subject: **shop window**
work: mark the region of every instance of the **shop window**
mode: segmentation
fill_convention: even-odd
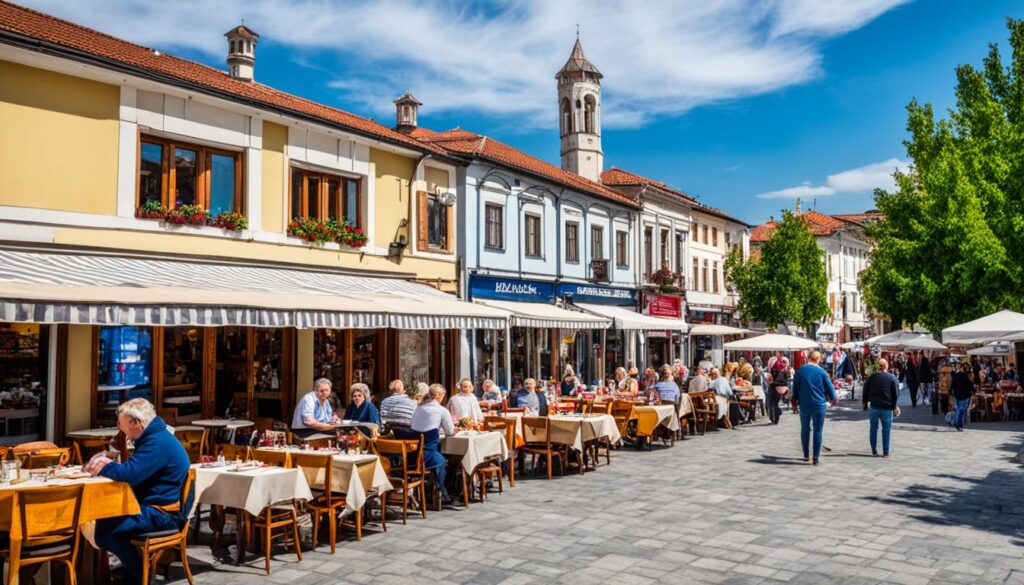
[[[624,231],[616,231],[616,266],[619,268],[629,268],[628,232]]]
[[[430,375],[430,330],[398,330],[398,373],[400,378],[410,387],[419,382],[431,383],[432,379]]]
[[[95,424],[99,426],[116,426],[117,420],[116,410],[122,402],[135,398],[143,398],[152,401],[152,342],[151,331],[147,328],[124,326],[101,327],[98,334],[97,361],[97,375]]]
[[[249,336],[246,328],[236,327],[222,327],[216,329],[216,372],[215,415],[220,416],[249,416],[248,376]]]
[[[375,387],[376,363],[376,347],[377,335],[375,331],[358,330],[353,333],[352,354],[352,372],[351,377],[352,383],[366,383],[377,396],[381,398],[387,395],[386,382]]]
[[[565,226],[566,232],[565,231],[566,262],[575,263],[579,263],[579,245],[578,230],[579,226],[578,222],[567,222]]]
[[[541,220],[540,215],[526,214],[524,227],[525,251],[525,255],[529,257],[540,257],[542,253],[541,238]]]
[[[485,205],[485,246],[489,248],[504,250],[504,245],[503,236],[504,232],[503,215],[504,208],[500,205],[489,203]]]
[[[591,260],[604,260],[605,258],[603,238],[603,228],[599,226],[591,226]]]
[[[50,327],[46,325],[13,323],[1,323],[0,328],[0,402],[4,415],[0,420],[0,444],[9,446],[45,438],[47,377],[48,373]]]
[[[418,193],[418,249],[448,253],[452,251],[451,246],[452,235],[451,231],[453,206],[446,205],[441,194],[422,191]]]
[[[163,328],[163,367],[161,401],[161,415],[172,424],[183,424],[202,417],[202,404],[204,380],[203,370],[204,356],[204,330],[198,328],[176,327]]]
[[[315,329],[314,334],[313,380],[324,378],[331,381],[333,390],[332,399],[332,406],[337,409],[347,403],[348,379],[345,371],[346,365],[347,340],[345,331],[330,329]]]
[[[346,222],[349,226],[360,227],[362,214],[360,190],[360,183],[358,179],[323,173],[292,167],[291,176],[290,214],[292,218],[306,218],[324,220],[332,219]]]
[[[141,206],[149,202],[159,202],[163,207],[174,208],[184,205],[196,205],[215,214],[225,211],[242,211],[242,157],[240,153],[202,146],[191,145],[144,135],[141,140],[139,155],[137,204]]]
[[[285,329],[256,329],[254,333],[253,362],[254,381],[253,386],[253,397],[255,408],[255,416],[290,422],[291,412],[285,408],[282,392],[282,379],[284,379]]]

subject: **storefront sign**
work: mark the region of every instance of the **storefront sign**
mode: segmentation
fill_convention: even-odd
[[[680,319],[681,313],[682,300],[680,296],[656,295],[644,292],[644,314],[652,316]]]
[[[554,284],[549,282],[530,281],[524,280],[473,275],[470,279],[470,298],[475,299],[490,299],[527,302],[551,302],[554,297]]]
[[[558,297],[571,296],[572,302],[598,304],[635,306],[637,297],[634,289],[625,289],[586,284],[560,283],[555,290]]]

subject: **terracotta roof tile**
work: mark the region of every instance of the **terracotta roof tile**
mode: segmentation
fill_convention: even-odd
[[[223,71],[198,63],[179,58],[96,31],[52,16],[0,0],[0,30],[76,52],[81,55],[102,61],[95,64],[104,67],[118,65],[143,71],[172,84],[176,82],[192,85],[199,91],[207,90],[222,97],[235,98],[302,116],[416,150],[445,154],[441,150],[395,131],[374,121],[257,83],[235,79]]]
[[[445,149],[454,154],[485,159],[540,176],[559,184],[633,207],[640,207],[635,199],[542,160],[490,137],[459,129],[453,129],[441,132],[435,132],[433,136],[422,138],[425,142]]]
[[[616,167],[613,167],[601,174],[601,182],[606,185],[611,186],[639,186],[644,185],[653,186],[665,191],[684,198],[691,202],[696,203],[696,199],[684,192],[669,187],[666,183],[654,180]]]
[[[807,223],[808,227],[815,236],[828,236],[851,224],[863,225],[863,222],[852,219],[861,217],[878,218],[882,214],[847,214],[827,215],[813,210],[804,212],[800,215]],[[751,234],[751,243],[762,243],[768,239],[774,231],[778,224],[774,221],[769,221],[755,227]]]
[[[754,227],[751,233],[750,239],[751,243],[762,243],[768,240],[775,229],[777,225],[777,223],[773,221],[769,221],[765,223]]]
[[[855,214],[833,214],[833,217],[846,221],[861,225],[865,225],[884,218],[884,214],[876,211],[870,211],[865,213]]]

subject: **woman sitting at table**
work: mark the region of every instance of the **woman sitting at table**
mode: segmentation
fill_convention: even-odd
[[[612,396],[615,398],[632,400],[636,400],[639,393],[639,386],[637,381],[631,377],[627,377],[625,368],[619,366],[615,371],[615,384],[611,392]]]
[[[474,387],[472,381],[468,378],[463,378],[459,383],[459,393],[452,396],[449,401],[448,407],[453,419],[456,420],[467,418],[476,423],[483,423],[483,414],[479,403],[474,394]]]
[[[359,422],[370,423],[377,425],[381,425],[381,420],[380,415],[377,409],[367,397],[369,394],[369,389],[367,385],[362,383],[356,383],[351,386],[351,402],[346,409],[344,415],[345,419]]]
[[[434,384],[429,387],[427,395],[415,410],[410,425],[411,430],[422,435],[423,439],[423,459],[425,470],[434,472],[436,488],[442,496],[442,502],[449,505],[452,500],[445,487],[446,458],[440,453],[440,430],[443,430],[446,437],[454,436],[456,432],[449,411],[441,405],[445,395],[445,389],[439,384]]]

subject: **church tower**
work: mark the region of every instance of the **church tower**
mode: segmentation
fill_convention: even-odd
[[[561,165],[564,170],[575,173],[598,183],[603,167],[603,152],[601,147],[600,116],[600,80],[603,76],[594,65],[589,62],[584,55],[580,41],[578,37],[567,62],[556,75],[558,94],[561,146]]]

